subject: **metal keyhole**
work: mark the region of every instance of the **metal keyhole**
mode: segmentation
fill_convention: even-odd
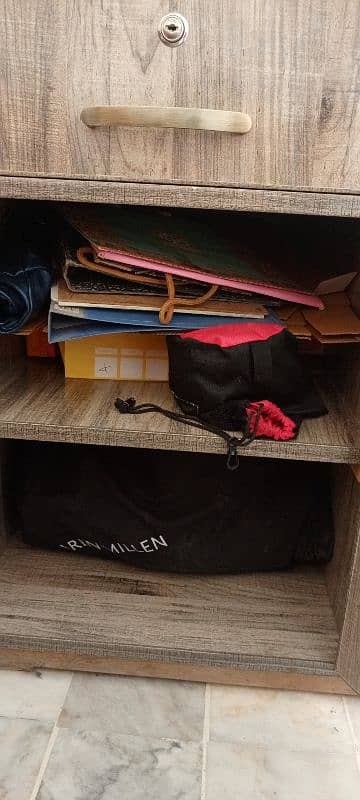
[[[160,21],[158,31],[161,41],[165,44],[170,47],[180,46],[186,39],[189,32],[189,26],[187,21],[181,14],[171,13],[164,16]]]

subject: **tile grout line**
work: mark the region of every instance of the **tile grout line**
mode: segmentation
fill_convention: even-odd
[[[48,742],[34,785],[29,800],[36,800],[41,784],[43,778],[56,740],[59,730],[55,722],[50,736]]]
[[[344,710],[345,710],[345,714],[349,727],[355,750],[355,756],[359,772],[360,774],[360,749],[359,744],[356,737],[350,713],[346,702],[346,698],[343,696],[342,698]]]
[[[29,800],[36,800],[41,784],[43,778],[49,762],[50,757],[58,735],[59,729],[57,724],[61,715],[67,696],[69,692],[74,675],[73,671],[71,673],[69,684],[67,688],[59,711],[54,721],[53,727],[41,762],[39,769]]]
[[[201,791],[200,796],[201,800],[206,800],[206,780],[207,758],[207,752],[210,729],[210,712],[211,692],[211,688],[210,684],[206,684],[205,688],[204,709],[204,721],[203,725],[202,748],[202,768]]]

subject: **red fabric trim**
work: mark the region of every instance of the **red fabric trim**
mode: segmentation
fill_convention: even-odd
[[[284,330],[283,326],[273,323],[265,323],[249,322],[240,324],[231,324],[220,326],[216,326],[188,332],[180,334],[181,339],[190,339],[213,345],[217,345],[224,348],[259,340],[265,341]]]
[[[264,437],[279,441],[284,441],[292,439],[296,436],[297,427],[294,421],[285,415],[276,405],[269,401],[263,399],[263,401],[251,403],[247,406],[246,411],[248,417],[250,433],[253,433],[256,425],[256,437]],[[259,405],[261,408],[261,413],[258,418]]]

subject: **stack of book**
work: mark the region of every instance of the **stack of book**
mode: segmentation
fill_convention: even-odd
[[[66,222],[64,229],[61,276],[53,288],[49,322],[50,341],[58,341],[103,333],[138,331],[167,332],[205,327],[245,319],[263,319],[284,301],[321,309],[324,304],[314,292],[316,283],[313,276],[303,288],[279,268],[274,254],[267,260],[259,251],[256,233],[248,220],[226,215],[219,222],[219,217],[205,213],[89,205],[66,206],[61,209]]]
[[[52,288],[48,326],[49,342],[64,342],[108,334],[169,334],[191,329],[255,320],[259,322],[280,321],[300,339],[325,338],[323,331],[330,304],[334,323],[334,298],[339,298],[339,277],[344,271],[341,256],[332,245],[332,230],[324,220],[315,227],[301,219],[285,220],[281,216],[225,213],[134,207],[60,204],[62,249],[59,256],[59,276]],[[356,271],[348,271],[340,284],[343,298],[356,276]],[[359,319],[348,321],[352,309],[347,308],[349,336],[357,337],[360,333]]]

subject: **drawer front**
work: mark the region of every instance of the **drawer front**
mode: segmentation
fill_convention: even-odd
[[[133,0],[0,0],[0,81],[0,173],[146,181],[357,192],[360,188],[360,76],[359,71],[360,3],[355,0]],[[252,119],[252,129],[246,133],[155,127],[108,126],[89,127],[79,118],[84,107],[119,106],[185,107],[246,112]],[[166,47],[158,37],[159,20],[170,11],[183,13],[189,24],[189,37],[178,47]]]

